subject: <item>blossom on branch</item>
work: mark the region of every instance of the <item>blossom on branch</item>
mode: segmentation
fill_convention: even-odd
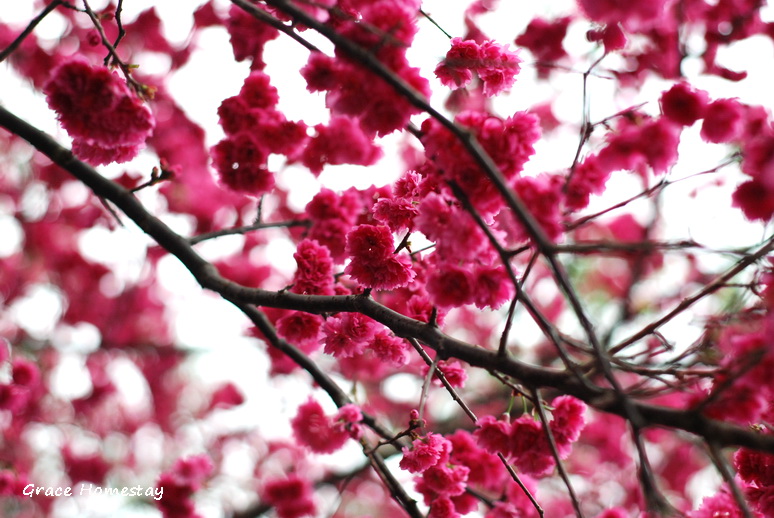
[[[49,106],[55,111],[62,126],[73,139],[73,152],[79,157],[95,165],[128,161],[135,157],[144,146],[155,125],[150,109],[131,91],[124,81],[106,67],[90,65],[85,59],[76,57],[64,62],[53,71],[44,89]]]
[[[452,38],[451,43],[451,48],[444,59],[435,70],[436,75],[444,85],[453,88],[460,88],[465,86],[471,81],[474,71],[482,81],[484,94],[488,96],[494,96],[509,89],[515,81],[515,76],[519,73],[521,60],[516,53],[503,46],[492,41],[488,41],[479,44],[472,40],[464,40],[460,38]]]
[[[394,243],[392,235],[386,226],[360,225],[347,234],[347,241],[346,250],[352,259],[345,269],[346,273],[365,287],[380,290],[387,290],[405,286],[414,278],[415,273],[411,267],[410,259],[404,255],[395,255],[394,250]]]

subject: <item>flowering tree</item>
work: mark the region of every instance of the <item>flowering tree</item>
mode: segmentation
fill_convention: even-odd
[[[766,45],[774,33],[757,0],[557,1],[551,14],[514,22],[494,0],[476,0],[457,14],[448,5],[435,12],[418,0],[217,0],[175,7],[178,18],[193,19],[186,42],[169,41],[155,7],[133,13],[128,3],[35,1],[39,13],[26,25],[0,24],[0,59],[43,98],[59,126],[51,136],[29,123],[28,106],[0,105],[0,186],[5,246],[0,261],[0,513],[4,516],[82,516],[98,493],[117,494],[118,507],[164,516],[509,517],[774,517],[774,272],[768,259],[774,248],[774,130],[766,107],[719,92],[745,89],[748,74],[722,58],[738,44]],[[180,261],[198,283],[244,313],[245,332],[269,360],[269,395],[253,393],[233,381],[207,386],[172,328],[161,264],[170,255]],[[228,34],[235,61],[245,64],[243,80],[218,107],[219,127],[205,131],[191,119],[168,82],[187,68],[203,34]],[[705,197],[757,235],[738,247],[709,245],[678,218]],[[262,433],[262,426],[225,426],[217,419],[257,399],[279,397],[288,390],[305,395],[290,411],[284,439]],[[83,239],[97,229],[143,235],[141,271],[128,275],[84,252]],[[33,332],[17,314],[38,289],[54,295],[60,307],[47,333]],[[284,84],[300,77],[322,116],[297,121],[282,102]],[[279,74],[270,64],[292,46],[308,52],[303,67]],[[326,182],[346,171],[365,179],[390,177],[367,188],[330,189]],[[291,245],[294,265],[267,252],[275,242]],[[225,256],[204,248],[225,238],[240,244]],[[83,391],[70,391],[72,361],[82,365]],[[40,23],[57,20],[55,36],[39,37]],[[573,111],[560,109],[568,88],[576,95]],[[232,355],[229,368],[261,371]],[[295,189],[313,186],[308,198],[299,204]],[[200,90],[214,71],[199,70]],[[80,347],[86,329],[95,347]]]

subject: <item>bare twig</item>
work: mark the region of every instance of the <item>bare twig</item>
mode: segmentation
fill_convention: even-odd
[[[707,284],[692,296],[686,298],[682,301],[674,308],[661,318],[651,323],[618,344],[610,350],[610,354],[614,354],[649,335],[681,313],[686,309],[708,295],[725,286],[728,281],[748,267],[763,258],[774,250],[774,234],[765,241],[765,242],[757,251],[747,256],[740,259],[735,265],[719,276],[713,281]]]
[[[754,517],[740,488],[735,479],[734,474],[728,462],[717,444],[710,439],[706,441],[709,451],[709,455],[713,463],[716,467],[729,488],[744,518],[754,518]]]
[[[303,220],[295,220],[267,223],[257,223],[250,225],[239,227],[214,231],[189,238],[188,240],[191,245],[195,245],[204,241],[228,235],[243,234],[257,230],[272,228],[306,227],[310,226],[311,221],[305,219]]]
[[[4,49],[0,53],[0,64],[6,59],[19,47],[26,37],[30,35],[41,21],[51,12],[63,3],[61,0],[54,0],[46,6],[35,18],[33,18],[24,30]]]
[[[544,516],[544,511],[535,498],[520,478],[514,469],[510,464],[502,453],[499,452],[496,454],[505,467],[512,479],[516,482],[535,508],[541,518]]]
[[[541,422],[550,448],[553,456],[556,462],[557,469],[568,491],[573,507],[578,518],[583,518],[583,513],[581,509],[579,500],[567,473],[557,447],[555,439],[549,425],[549,423],[543,407],[539,390],[532,388],[532,395],[534,404]]]

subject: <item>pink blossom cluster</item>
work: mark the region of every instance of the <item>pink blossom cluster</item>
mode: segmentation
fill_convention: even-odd
[[[360,438],[363,432],[361,422],[363,418],[359,408],[354,405],[345,405],[333,416],[326,415],[320,404],[310,397],[308,401],[300,406],[296,415],[291,421],[294,437],[300,444],[305,446],[315,453],[331,453],[338,450],[351,438],[356,440]]]
[[[369,225],[363,224],[356,227],[347,234],[346,252],[350,257],[350,262],[344,270],[350,277],[365,287],[380,290],[387,290],[405,286],[414,278],[415,274],[411,267],[411,261],[408,255],[395,253],[395,247],[392,234],[388,227],[380,225]]]
[[[326,319],[323,328],[324,351],[340,359],[362,357],[367,351],[386,364],[400,366],[408,362],[408,346],[405,340],[397,337],[385,327],[366,316],[358,313],[341,313]]]
[[[246,79],[238,95],[224,100],[218,110],[221,125],[227,136],[210,150],[214,166],[222,183],[233,190],[257,196],[270,191],[274,186],[274,174],[268,170],[267,160],[270,154],[286,155],[291,160],[299,156],[307,139],[307,128],[303,122],[288,121],[282,112],[276,109],[278,98],[277,90],[270,83],[269,77],[261,71],[253,71]]]
[[[745,105],[736,99],[726,98],[711,100],[707,92],[696,89],[684,82],[680,82],[663,92],[660,99],[662,117],[652,118],[635,112],[620,118],[613,132],[607,135],[605,146],[597,152],[588,156],[571,171],[566,188],[566,207],[573,211],[586,207],[592,194],[601,194],[612,172],[618,170],[634,170],[644,175],[647,168],[662,174],[676,162],[681,129],[702,120],[700,135],[708,143],[727,143],[742,146],[742,171],[753,178],[739,185],[733,196],[733,204],[741,209],[749,220],[769,220],[774,214],[774,193],[766,180],[774,162],[771,151],[774,140],[774,131],[768,122],[766,112],[760,107]]]
[[[513,183],[531,156],[535,153],[534,146],[540,137],[540,129],[537,117],[527,112],[518,112],[505,120],[485,112],[466,111],[456,115],[455,121],[473,133],[478,141],[508,181]],[[502,199],[495,188],[471,157],[460,141],[438,122],[433,119],[427,119],[422,126],[422,143],[430,163],[434,168],[431,174],[440,176],[439,183],[450,181],[456,182],[479,210],[487,214],[497,212],[503,205]]]
[[[491,453],[502,453],[507,457],[523,472],[536,477],[546,476],[553,471],[556,461],[552,453],[541,422],[529,415],[524,415],[512,422],[488,416],[479,419],[478,427],[474,434],[480,446]],[[549,423],[550,430],[553,435],[560,458],[566,458],[571,451],[572,445],[578,439],[585,424],[584,414],[586,408],[585,404],[570,396],[561,396],[553,400],[553,418]]]
[[[11,378],[9,383],[0,382],[0,409],[22,414],[34,398],[39,397],[41,392],[41,376],[38,366],[33,362],[20,356],[10,361]],[[7,362],[7,347],[4,339],[0,339],[0,368]]]
[[[635,112],[619,118],[614,130],[607,135],[604,147],[597,152],[588,156],[571,171],[566,186],[566,205],[569,210],[575,211],[587,207],[591,194],[601,194],[604,190],[611,173],[618,170],[628,170],[635,171],[644,176],[649,169],[658,174],[664,173],[677,161],[677,152],[682,126],[672,119],[687,120],[685,115],[681,117],[675,113],[682,109],[675,104],[664,103],[673,108],[665,109],[665,117],[653,118]]]
[[[466,514],[475,508],[476,503],[465,496],[465,491],[470,470],[467,466],[451,461],[452,442],[438,434],[431,433],[426,436],[414,440],[411,449],[404,447],[400,467],[408,471],[420,475],[414,479],[416,490],[422,494],[426,504],[430,506],[429,517],[450,517]]]
[[[594,42],[600,42],[603,44],[606,54],[614,51],[623,49],[626,45],[628,40],[619,23],[615,23],[613,24],[608,24],[601,28],[592,29],[587,32],[587,40]]]
[[[515,39],[515,44],[528,49],[538,61],[537,68],[539,77],[547,78],[554,69],[550,66],[566,57],[567,53],[562,43],[567,33],[569,25],[572,19],[569,15],[548,21],[538,16],[531,20],[522,34]]]
[[[314,489],[309,480],[296,473],[291,473],[285,478],[272,478],[265,482],[262,493],[263,500],[274,508],[279,518],[300,518],[306,516],[314,516],[317,510],[314,500]]]
[[[54,69],[43,90],[46,95],[49,106],[55,111],[62,126],[73,139],[72,149],[75,155],[84,160],[95,165],[128,161],[135,157],[144,146],[155,125],[150,109],[140,100],[118,76],[105,67],[92,65],[83,58],[75,57],[64,62]]]
[[[297,264],[297,268],[293,278],[293,285],[291,289],[294,293],[316,295],[333,295],[334,289],[333,263],[329,248],[321,245],[315,240],[307,238],[298,243],[297,250],[293,256]]]
[[[774,455],[742,448],[734,454],[734,465],[744,484],[744,491],[751,505],[753,511],[758,512],[762,516],[774,516]]]
[[[278,335],[286,340],[306,353],[310,353],[318,349],[321,345],[323,320],[321,316],[299,311],[289,310],[276,320],[275,324]]]
[[[314,133],[305,145],[301,158],[301,163],[316,175],[322,171],[325,165],[334,165],[349,164],[367,166],[375,164],[383,155],[382,151],[362,130],[356,119],[346,116],[333,116],[327,124],[319,124],[313,127]]]
[[[210,395],[210,402],[208,406],[208,411],[219,409],[229,409],[244,404],[245,398],[241,390],[232,382],[225,382]]]
[[[486,41],[480,44],[473,40],[466,40],[456,37],[451,39],[451,48],[447,53],[444,59],[435,69],[435,74],[445,86],[453,88],[462,88],[469,84],[475,72],[482,82],[484,95],[492,97],[511,88],[520,69],[521,60],[515,52],[493,41]]]
[[[354,63],[345,52],[337,49],[335,59],[320,53],[312,53],[307,64],[301,71],[311,92],[326,91],[326,104],[333,115],[344,115],[356,119],[366,135],[385,135],[406,127],[412,115],[418,112],[405,98],[397,94],[394,89],[372,72]],[[340,21],[339,32],[363,48],[372,51],[378,60],[420,94],[429,97],[429,82],[419,74],[419,69],[410,66],[404,52],[412,44],[416,29],[417,4],[412,0],[379,0],[345,7],[346,16]]]
[[[72,484],[77,484],[84,481],[98,484],[102,484],[113,466],[103,458],[102,454],[98,452],[85,453],[77,452],[68,444],[63,447],[61,451],[63,464],[66,472]]]
[[[441,373],[451,387],[459,388],[463,387],[468,376],[464,366],[455,360],[441,360],[436,363],[436,371],[437,373],[433,380],[433,384],[437,386],[443,386],[443,384],[437,375]],[[431,367],[432,366],[426,365],[422,369],[422,376],[426,377]]]
[[[774,416],[774,381],[770,375],[774,366],[774,353],[770,346],[770,338],[774,332],[774,319],[770,315],[765,317],[752,317],[748,320],[727,326],[719,335],[716,346],[723,355],[719,365],[722,371],[714,376],[709,393],[714,400],[707,407],[705,412],[713,418],[725,420],[747,426],[771,421]],[[755,365],[749,365],[750,358],[757,358]]]
[[[689,126],[702,118],[701,135],[704,140],[711,143],[728,143],[741,146],[742,162],[742,169],[751,179],[739,185],[733,196],[733,205],[741,209],[747,219],[767,221],[774,216],[774,191],[769,180],[774,170],[774,129],[768,121],[768,115],[763,107],[746,105],[734,98],[722,98],[711,101],[707,92],[693,88],[685,82],[676,84],[662,94],[660,101],[662,111],[665,117],[680,125]]]
[[[339,194],[327,188],[322,188],[307,205],[305,210],[307,217],[312,221],[307,237],[317,242],[328,249],[334,264],[342,264],[348,256],[345,250],[346,246],[346,237],[358,220],[365,209],[361,194],[356,189],[349,189]]]
[[[654,25],[664,13],[666,6],[671,0],[636,1],[624,2],[617,0],[578,0],[578,4],[583,12],[589,19],[599,23],[608,24],[622,23],[624,27],[631,30],[646,29]]]
[[[231,5],[224,24],[229,34],[234,57],[236,61],[250,60],[252,70],[262,70],[266,67],[263,58],[263,54],[266,43],[278,37],[279,31],[270,25],[255,18],[247,12],[235,5]],[[220,18],[212,22],[221,23]],[[216,17],[213,12],[212,18]],[[255,6],[259,9],[262,7]]]
[[[425,504],[429,506],[429,517],[455,518],[475,511],[479,506],[478,500],[467,489],[503,495],[486,514],[486,518],[503,518],[517,516],[538,518],[537,511],[523,491],[511,478],[498,457],[480,446],[473,434],[463,430],[459,430],[445,437],[432,432],[414,440],[410,448],[404,447],[400,467],[415,474],[415,489],[422,494]],[[525,473],[520,473],[520,478],[529,488],[533,495],[537,495],[537,488],[533,479]]]
[[[190,215],[194,220],[196,226],[193,232],[202,233],[214,230],[218,225],[212,214],[229,207],[235,215],[243,215],[243,210],[251,201],[248,197],[218,185],[210,166],[211,155],[205,141],[205,130],[193,122],[161,83],[154,83],[155,91],[153,105],[156,115],[156,130],[147,142],[158,156],[180,172],[172,180],[164,182],[158,187],[171,212]],[[140,182],[139,177],[130,185],[124,185],[128,188],[136,187]]]
[[[213,463],[207,455],[202,454],[179,459],[175,463],[170,470],[163,472],[157,481],[157,487],[163,488],[163,498],[159,499],[156,503],[164,518],[192,518],[199,515],[195,514],[194,504],[192,498],[195,493],[202,488],[203,484],[210,476],[213,470]]]
[[[413,230],[415,226],[415,218],[419,213],[418,206],[426,195],[433,192],[436,188],[431,179],[414,170],[408,170],[393,186],[391,196],[385,196],[376,201],[373,208],[373,217],[394,232],[406,230]]]
[[[434,266],[426,277],[426,289],[432,301],[440,307],[447,308],[473,304],[480,308],[490,307],[497,308],[513,296],[513,285],[503,267],[498,264],[498,259],[483,232],[468,213],[444,196],[436,193],[429,193],[419,205],[419,213],[415,219],[416,228],[423,232],[428,238],[436,243],[436,248],[430,260]]]
[[[739,207],[747,219],[755,221],[770,221],[774,216],[774,185],[771,180],[774,175],[774,128],[768,120],[768,114],[761,106],[747,108],[746,113],[744,127],[739,140],[743,157],[742,162],[742,172],[752,178],[737,187],[732,199],[734,206]]]

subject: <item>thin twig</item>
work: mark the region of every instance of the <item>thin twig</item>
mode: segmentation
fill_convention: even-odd
[[[46,6],[36,17],[31,20],[27,26],[0,54],[0,64],[6,59],[19,47],[26,37],[32,33],[36,27],[46,16],[60,5],[62,4],[62,0],[54,0]]]
[[[706,441],[709,451],[709,456],[729,488],[744,518],[754,518],[754,517],[740,488],[735,479],[734,474],[728,462],[715,442],[710,439]]]
[[[105,58],[104,63],[106,67],[110,64],[115,64],[120,68],[127,82],[141,98],[149,95],[149,89],[144,85],[132,77],[131,72],[132,66],[127,64],[121,59],[112,43],[108,40],[103,27],[95,12],[91,8],[87,0],[82,0],[84,5],[84,12],[86,12],[100,35],[103,46],[108,49],[108,54]]]
[[[460,407],[466,415],[470,418],[473,423],[477,423],[477,417],[470,407],[466,404],[459,394],[448,381],[442,371],[437,368],[437,363],[438,355],[435,359],[431,359],[427,353],[415,338],[409,338],[408,341],[414,348],[429,367],[428,375],[435,374],[438,378],[452,397],[452,398]],[[421,411],[420,418],[421,420]]]
[[[124,37],[126,33],[123,25],[122,18],[123,0],[118,0],[115,12],[115,18],[117,26],[118,32],[116,39],[113,43],[113,47],[117,48],[121,41]]]
[[[752,264],[760,260],[774,250],[774,234],[765,241],[765,243],[754,253],[741,259],[732,267],[713,281],[706,285],[695,294],[686,298],[668,313],[659,319],[651,323],[621,342],[610,350],[610,354],[614,354],[634,343],[651,334],[659,328],[681,313],[686,309],[706,296],[721,288],[732,278]]]
[[[427,13],[422,9],[420,7],[419,11],[425,18],[444,34],[447,38],[452,39],[452,36],[445,30]]]
[[[501,462],[505,467],[511,477],[519,486],[528,498],[541,518],[544,516],[544,511],[535,498],[520,478],[514,469],[510,464],[502,453],[498,451],[497,455]]]
[[[295,220],[267,223],[260,223],[239,227],[214,231],[202,234],[187,239],[191,245],[195,245],[204,241],[228,235],[243,234],[257,230],[272,228],[309,227],[312,221],[304,219],[302,220]]]
[[[573,507],[578,518],[583,518],[583,513],[580,506],[580,502],[574,489],[559,453],[559,451],[554,436],[550,428],[549,424],[541,399],[539,389],[533,388],[531,390],[535,408],[537,411],[553,456],[556,462],[557,469],[568,491]]]

